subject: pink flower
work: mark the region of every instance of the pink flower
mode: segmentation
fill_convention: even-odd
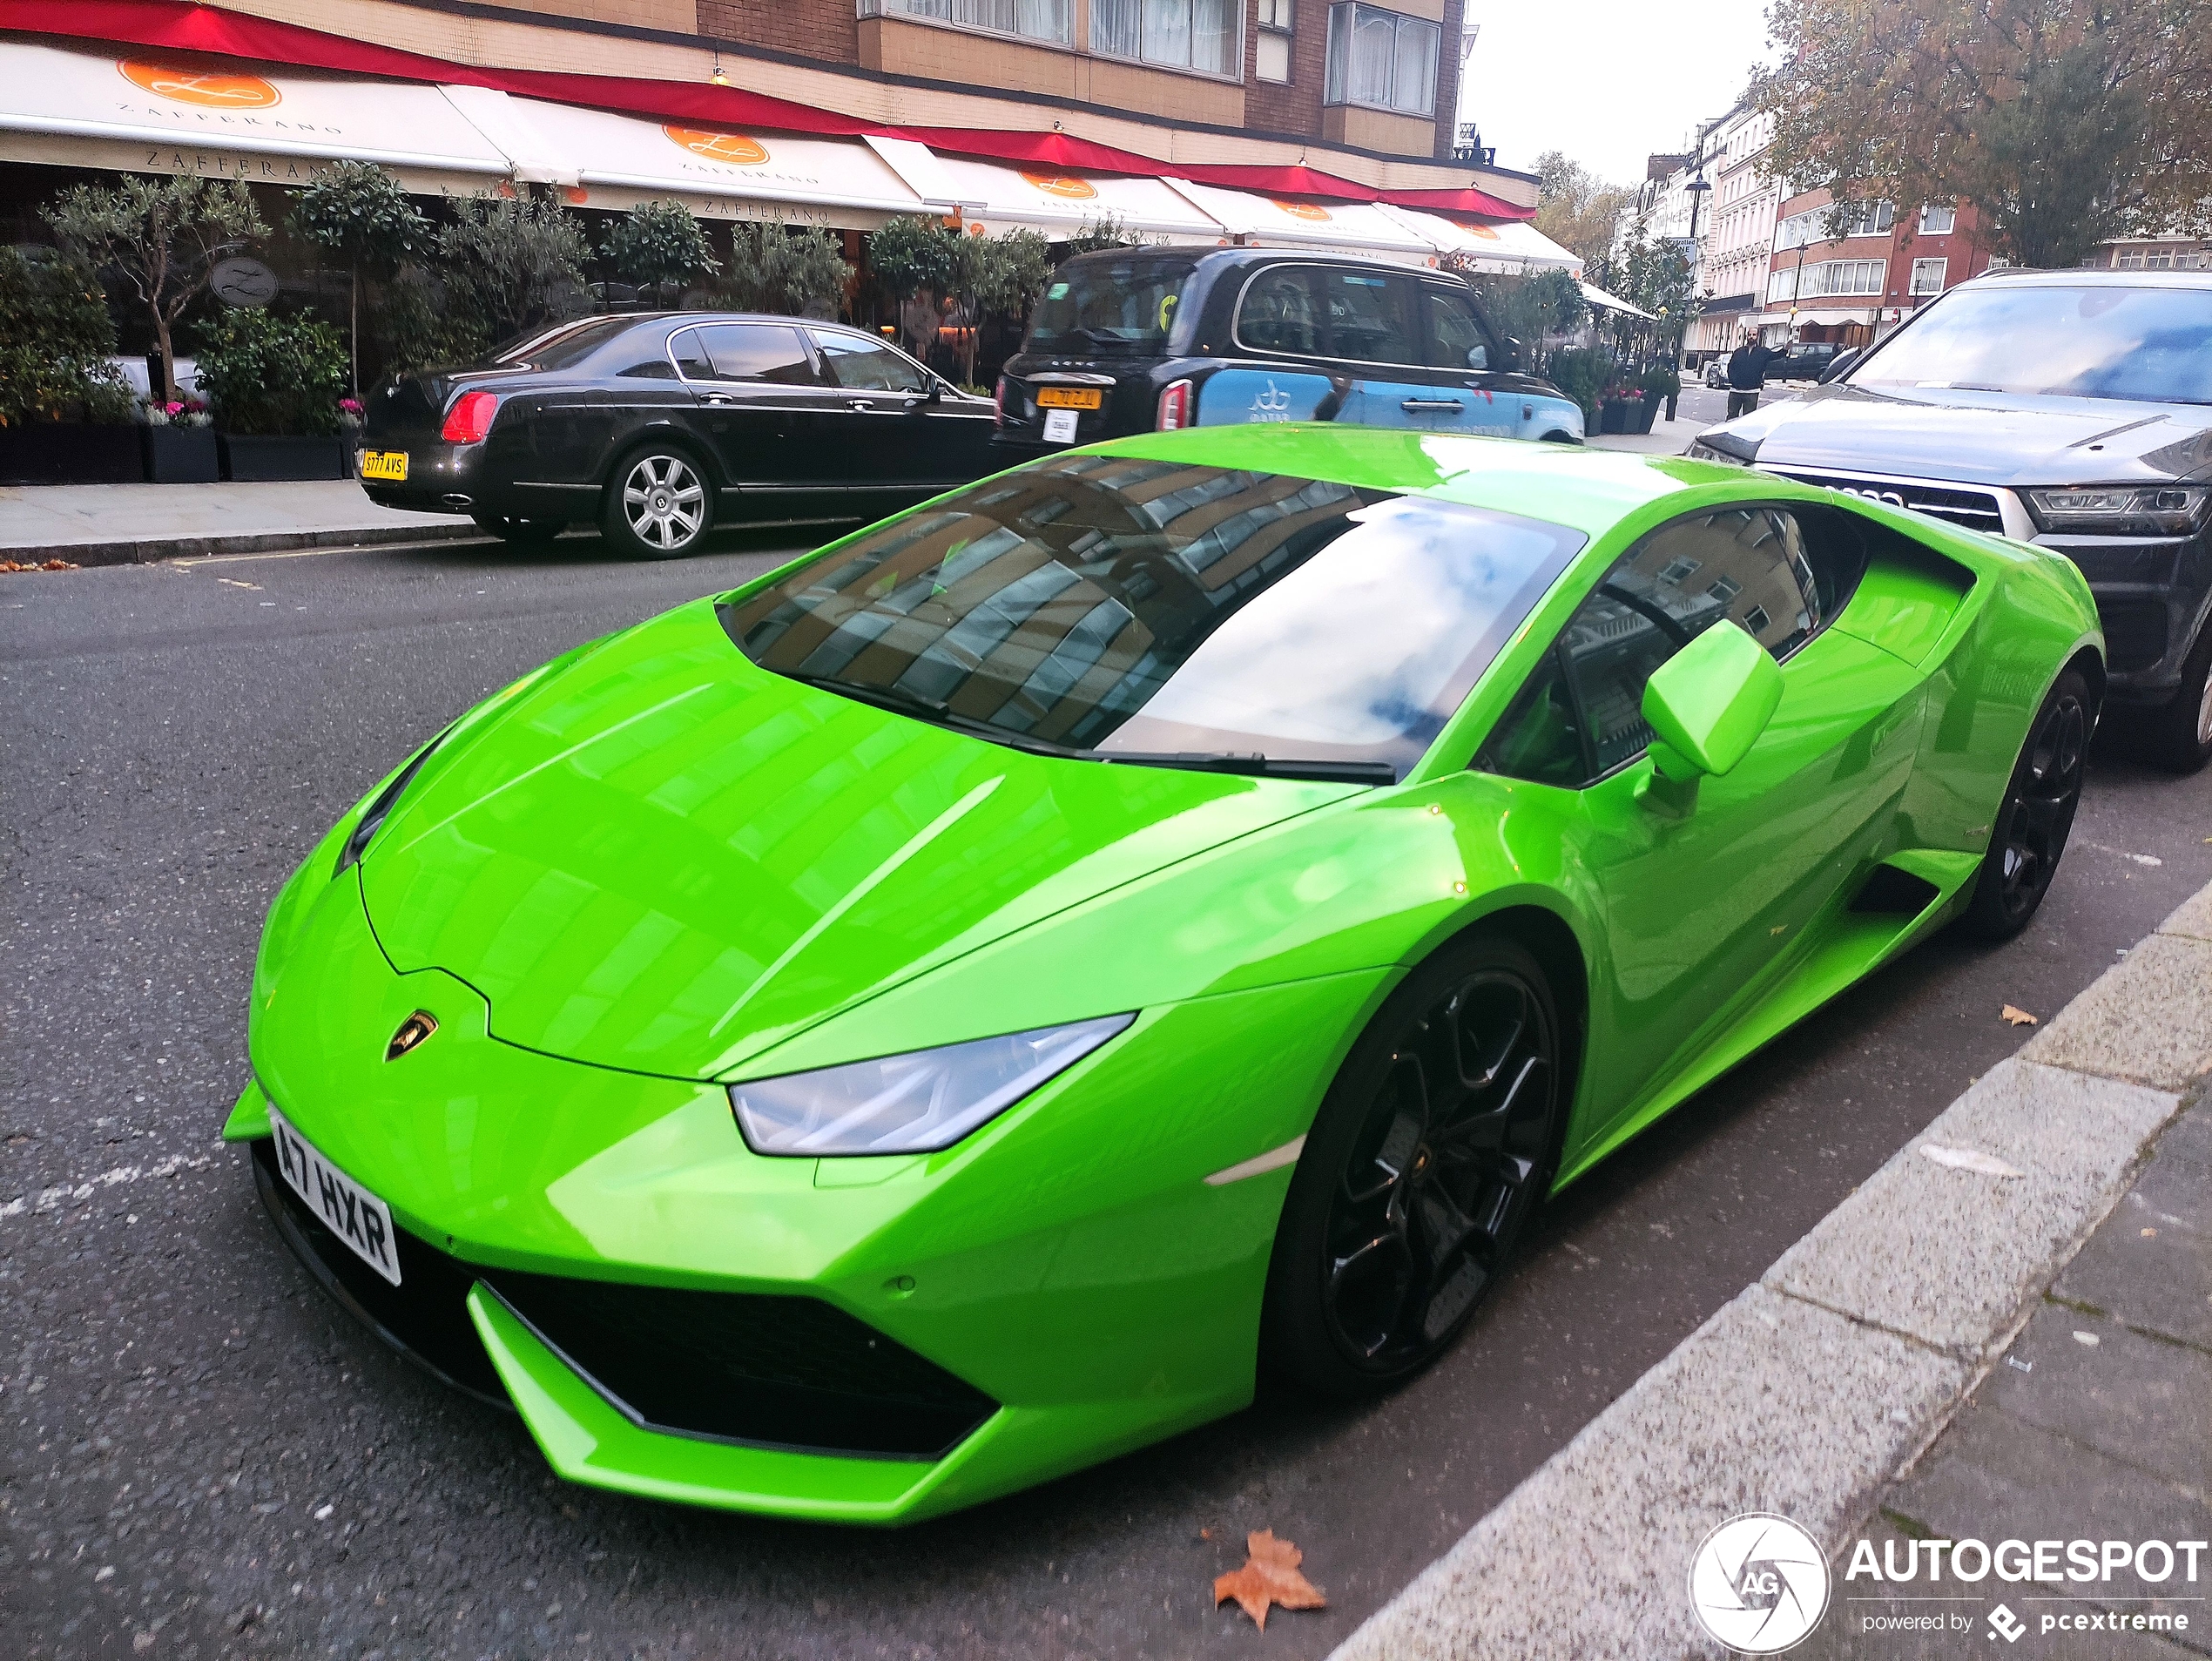
[[[342,414],[358,417],[363,414],[363,407],[357,400],[349,397],[340,400],[338,407]]]

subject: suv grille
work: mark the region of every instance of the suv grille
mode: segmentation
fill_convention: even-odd
[[[486,1269],[451,1256],[402,1229],[395,1232],[402,1286],[391,1287],[338,1241],[277,1174],[270,1141],[253,1144],[257,1185],[287,1240],[336,1300],[385,1340],[445,1381],[504,1406],[508,1399],[464,1306],[470,1286],[482,1279],[543,1339],[634,1422],[659,1431],[814,1452],[910,1460],[938,1459],[988,1418],[999,1404],[960,1379],[831,1304],[805,1296],[705,1292]]]
[[[1914,510],[1973,530],[2002,534],[2003,518],[1998,496],[1990,490],[1955,486],[1934,485],[1918,481],[1856,478],[1781,467],[1768,469],[1807,484],[1828,488]]]

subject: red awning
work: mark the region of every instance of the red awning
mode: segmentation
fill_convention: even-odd
[[[1140,177],[1184,177],[1199,183],[1281,197],[1373,201],[1510,219],[1527,219],[1534,213],[1478,190],[1385,192],[1303,165],[1180,165],[1055,131],[894,127],[733,86],[463,64],[183,0],[0,0],[0,29],[413,81],[482,87],[551,101],[718,127],[755,128],[799,133],[905,137],[955,154]]]

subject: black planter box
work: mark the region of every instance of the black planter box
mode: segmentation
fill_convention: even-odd
[[[1608,399],[1601,405],[1600,431],[1602,435],[1615,436],[1626,434],[1629,430],[1629,406],[1617,400]]]
[[[347,441],[341,436],[280,436],[218,434],[224,480],[260,482],[343,479],[352,476],[351,460]]]
[[[181,426],[159,427],[149,425],[141,429],[145,439],[144,478],[156,483],[192,483],[217,482],[222,475],[217,436],[212,429]]]
[[[101,426],[60,422],[0,427],[0,484],[59,484],[142,483],[145,476],[139,429],[134,425]]]

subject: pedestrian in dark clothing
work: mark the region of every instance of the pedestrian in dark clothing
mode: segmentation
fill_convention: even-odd
[[[1730,388],[1726,417],[1730,420],[1757,408],[1767,365],[1778,354],[1759,342],[1756,337],[1747,334],[1743,342],[1730,356],[1725,372]]]

